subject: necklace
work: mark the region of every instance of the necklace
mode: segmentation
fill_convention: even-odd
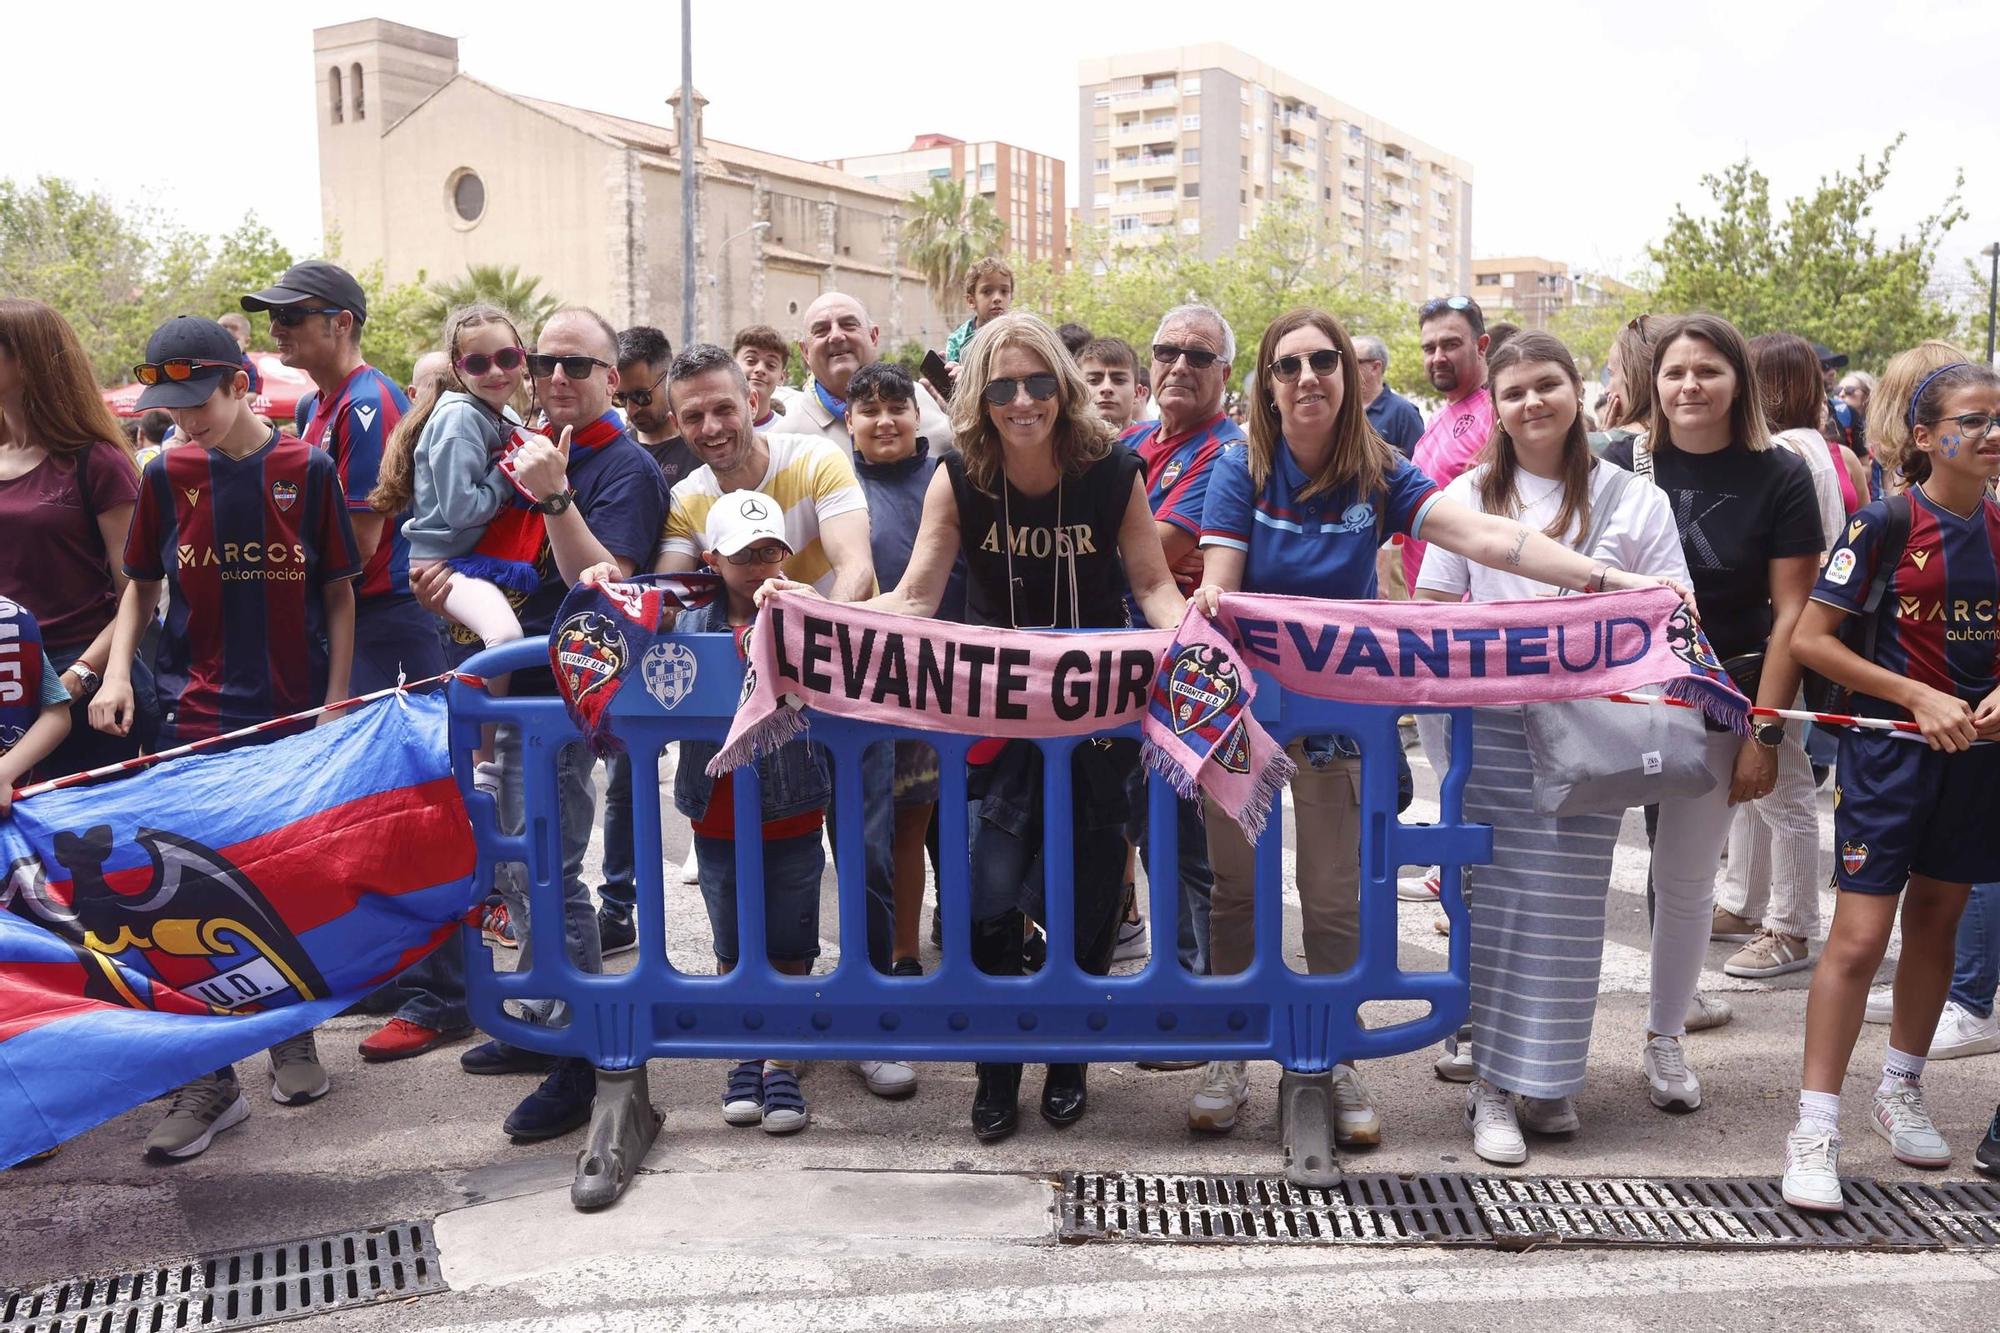
[[[1063,480],[1059,473],[1056,500],[1054,538],[1052,545],[1051,610],[1046,627],[1055,628],[1060,604],[1060,590],[1056,575],[1060,572],[1063,556],[1068,555],[1068,579],[1071,604],[1071,628],[1078,628],[1078,599],[1075,555],[1063,525]],[[1016,578],[1013,567],[1013,532],[1010,501],[1011,485],[1002,468],[1003,547],[1007,573],[1010,621],[1013,628],[1030,628],[1021,626],[1015,603]]]

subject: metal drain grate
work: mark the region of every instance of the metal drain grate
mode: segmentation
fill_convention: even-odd
[[[1557,1244],[1603,1247],[1893,1250],[2000,1249],[2000,1186],[1980,1183],[1883,1185],[1856,1178],[1845,1183],[1846,1212],[1834,1215],[1805,1213],[1784,1203],[1776,1180],[1684,1179],[1595,1180],[1454,1174],[1350,1175],[1333,1189],[1303,1189],[1279,1177],[1067,1173],[1063,1176],[1057,1234],[1065,1241],[1117,1240],[1224,1243],[1375,1244],[1456,1244],[1518,1249]]]
[[[1464,1177],[1448,1175],[1401,1177],[1390,1175],[1351,1176],[1333,1190],[1301,1188],[1280,1177],[1251,1176],[1102,1175],[1071,1172],[1064,1175],[1059,1234],[1066,1241],[1105,1239],[1256,1243],[1483,1243],[1488,1240],[1476,1203],[1466,1191]]]
[[[430,1221],[398,1223],[234,1251],[128,1273],[62,1281],[31,1290],[0,1292],[0,1333],[153,1333],[157,1330],[212,1330],[248,1328],[381,1301],[396,1300],[445,1290]]]

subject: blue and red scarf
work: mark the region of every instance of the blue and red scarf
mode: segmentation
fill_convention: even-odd
[[[491,519],[471,554],[446,561],[454,569],[467,576],[490,582],[506,591],[526,596],[540,586],[541,574],[538,565],[547,532],[540,513],[533,508],[537,498],[519,483],[513,460],[530,433],[523,429],[515,429],[497,464],[516,492],[510,503]],[[623,435],[623,428],[615,414],[608,413],[571,434],[571,452],[598,449]]]
[[[24,606],[0,596],[0,753],[17,745],[40,715],[44,653],[41,632],[36,618]]]
[[[680,573],[638,575],[628,581],[574,586],[563,600],[548,638],[550,661],[557,687],[571,716],[594,753],[605,755],[623,746],[605,725],[606,712],[654,635],[659,632],[666,613],[708,605],[722,593],[721,575],[706,570]]]

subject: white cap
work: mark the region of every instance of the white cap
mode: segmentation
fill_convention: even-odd
[[[779,506],[769,495],[753,490],[737,490],[722,495],[709,511],[706,529],[708,548],[728,557],[763,542],[776,542],[791,550],[791,544],[783,529],[783,515]]]

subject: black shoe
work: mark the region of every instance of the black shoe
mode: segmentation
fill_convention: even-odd
[[[1975,1150],[1975,1167],[1981,1174],[1993,1179],[2000,1179],[2000,1107],[1997,1107],[1984,1139]]]
[[[913,958],[899,959],[893,964],[890,975],[895,976],[923,976],[923,971],[920,961]]]
[[[980,1063],[975,1066],[978,1078],[971,1116],[973,1130],[979,1142],[995,1142],[1011,1136],[1018,1126],[1018,1093],[1022,1070],[1021,1065]]]
[[[636,921],[632,914],[619,908],[607,906],[599,909],[597,915],[601,957],[606,959],[637,950]]]
[[[491,1039],[461,1053],[460,1062],[464,1072],[477,1075],[495,1075],[525,1073],[545,1074],[555,1065],[556,1056],[528,1050],[497,1039]]]
[[[1052,1127],[1065,1128],[1081,1118],[1087,1106],[1086,1077],[1087,1066],[1083,1064],[1049,1064],[1047,1070],[1041,1101],[1041,1115]]]
[[[520,1103],[509,1115],[503,1125],[504,1132],[517,1140],[532,1141],[556,1137],[580,1127],[590,1120],[595,1090],[595,1067],[582,1059],[564,1058],[559,1060],[540,1086]]]
[[[1022,944],[1022,954],[1025,971],[1030,974],[1039,973],[1047,959],[1047,935],[1037,924],[1025,937]]]

